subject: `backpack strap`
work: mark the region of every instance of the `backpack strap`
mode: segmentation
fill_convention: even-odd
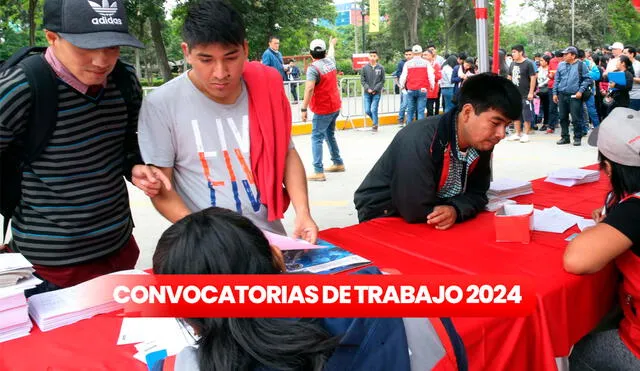
[[[131,182],[131,170],[134,165],[144,163],[140,153],[139,146],[137,140],[137,116],[142,98],[141,93],[135,89],[135,83],[132,79],[132,74],[127,68],[125,63],[118,60],[112,73],[113,80],[116,86],[120,91],[127,108],[128,123],[125,144],[125,153],[126,157],[124,163],[124,170],[125,178]],[[134,130],[136,133],[130,133],[129,130]]]
[[[23,48],[15,54],[3,65],[3,69],[18,65],[26,75],[31,95],[31,105],[26,129],[23,135],[23,148],[19,157],[20,165],[20,180],[24,168],[38,158],[45,148],[53,132],[57,118],[57,105],[58,101],[57,86],[57,78],[43,55],[46,48]],[[5,215],[3,219],[2,238],[2,245],[5,242],[11,215]],[[15,200],[14,210],[20,198],[19,195]],[[30,55],[34,53],[40,54]]]

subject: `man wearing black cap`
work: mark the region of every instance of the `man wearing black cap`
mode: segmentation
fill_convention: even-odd
[[[22,253],[34,266],[36,273],[45,281],[27,295],[73,285],[100,275],[134,267],[140,251],[132,235],[133,223],[124,176],[150,196],[156,195],[162,184],[170,188],[170,183],[158,169],[143,165],[137,144],[137,120],[142,97],[140,85],[132,68],[118,62],[121,46],[143,47],[142,43],[128,33],[125,8],[122,0],[86,1],[60,0],[46,0],[44,6],[44,28],[49,47],[41,57],[47,62],[40,64],[52,73],[43,78],[55,78],[57,113],[44,149],[37,158],[24,165],[21,198],[12,215],[12,239],[9,244],[9,250]],[[9,150],[27,152],[22,145],[29,134],[30,118],[42,102],[32,99],[32,87],[21,64],[10,68],[0,75],[0,155]]]
[[[569,113],[571,113],[571,120],[573,125],[574,135],[574,146],[580,146],[583,133],[582,125],[583,121],[583,110],[582,108],[583,96],[593,81],[589,75],[589,71],[585,64],[577,59],[578,50],[574,47],[570,46],[563,51],[564,57],[564,61],[559,65],[555,75],[555,82],[553,88],[553,100],[557,105],[558,103],[561,129],[561,139],[556,143],[559,145],[570,144],[569,123]]]

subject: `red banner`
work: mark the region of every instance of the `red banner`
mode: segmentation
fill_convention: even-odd
[[[460,317],[504,317],[527,316],[535,307],[535,294],[531,279],[521,276],[441,276],[413,275],[347,275],[343,276],[282,274],[275,275],[111,275],[103,277],[95,284],[99,287],[89,288],[86,292],[87,305],[98,305],[107,301],[115,301],[122,304],[126,316],[139,317],[281,317],[439,317],[443,316]]]

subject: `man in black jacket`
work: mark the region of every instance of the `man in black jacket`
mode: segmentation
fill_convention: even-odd
[[[491,158],[493,147],[505,137],[505,128],[511,122],[519,118],[522,106],[517,88],[507,79],[493,74],[480,74],[468,79],[462,87],[456,108],[443,115],[429,117],[401,130],[355,192],[354,200],[360,222],[387,216],[400,216],[410,223],[426,222],[440,230],[448,229],[456,222],[461,222],[473,217],[485,207],[491,175]]]

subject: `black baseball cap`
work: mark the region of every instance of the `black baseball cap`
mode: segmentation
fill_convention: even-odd
[[[129,46],[137,48],[144,48],[144,44],[128,32],[128,27],[125,7],[122,0],[45,0],[44,9],[44,29],[57,33],[63,38],[79,48],[88,49],[98,49],[117,46]]]

